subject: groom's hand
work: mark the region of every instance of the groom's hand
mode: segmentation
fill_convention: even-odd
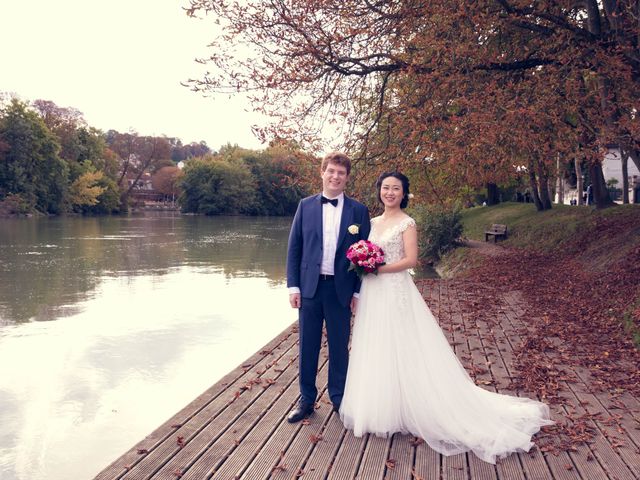
[[[354,296],[353,296],[351,300],[350,306],[352,315],[355,315],[356,313],[358,302],[358,298]]]
[[[294,308],[300,308],[301,302],[301,294],[299,293],[293,293],[289,295],[289,299],[291,307]]]

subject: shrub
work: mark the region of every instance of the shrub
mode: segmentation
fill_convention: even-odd
[[[15,215],[24,215],[30,213],[34,210],[34,201],[30,202],[19,194],[8,194],[0,202],[0,216]]]
[[[461,213],[458,207],[443,207],[432,205],[426,206],[419,206],[412,209],[412,216],[416,219],[417,223],[420,252],[420,258],[427,261],[437,261],[442,255],[456,246],[463,230],[461,219]]]

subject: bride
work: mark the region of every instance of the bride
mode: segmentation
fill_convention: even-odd
[[[369,239],[383,248],[386,264],[378,268],[378,275],[368,275],[364,277],[354,323],[351,351],[344,396],[339,412],[344,425],[359,436],[369,433],[384,436],[399,432],[412,434],[423,439],[437,452],[448,455],[471,451],[484,461],[495,463],[497,457],[504,457],[513,452],[528,451],[533,445],[531,438],[542,426],[551,424],[548,406],[537,401],[489,392],[475,385],[461,364],[415,285],[408,270],[416,265],[418,253],[416,223],[401,210],[408,205],[409,180],[399,172],[382,173],[377,182],[378,199],[384,206],[384,213],[371,221],[372,228]]]

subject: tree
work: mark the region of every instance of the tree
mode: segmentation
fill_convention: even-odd
[[[32,102],[33,109],[39,113],[48,129],[57,137],[60,144],[60,156],[64,159],[78,161],[79,153],[79,148],[77,134],[77,130],[81,127],[86,127],[86,123],[81,112],[77,109],[70,107],[60,107],[51,101],[39,99]]]
[[[128,208],[128,200],[129,196],[145,172],[153,169],[156,162],[170,158],[171,145],[165,137],[139,136],[135,131],[123,134],[111,129],[107,134],[108,147],[120,157],[121,167],[117,183],[122,188],[120,209],[125,212]],[[132,176],[131,181],[127,182],[128,174]]]
[[[29,109],[26,104],[14,99],[2,112],[0,119],[0,187],[0,200],[10,194],[19,194],[30,207],[46,213],[59,213],[64,210],[68,173],[68,164],[58,156],[59,144],[37,113]]]
[[[254,207],[255,199],[255,182],[250,172],[243,164],[235,164],[210,156],[199,159],[193,159],[185,166],[183,179],[180,183],[181,190],[180,203],[184,212],[200,213],[208,215],[235,214],[250,213]]]
[[[312,185],[319,175],[319,161],[314,157],[303,152],[294,144],[287,142],[274,142],[265,150],[261,152],[250,152],[243,157],[243,161],[251,171],[256,183],[256,191],[257,199],[254,210],[250,213],[256,215],[293,215],[297,208],[298,202],[312,191]]]
[[[201,157],[212,152],[204,141],[200,141],[199,143],[194,142],[184,145],[180,139],[174,138],[169,138],[171,145],[171,158],[175,163],[194,157]]]
[[[191,83],[194,89],[229,93],[239,91],[250,92],[257,107],[276,118],[276,123],[260,131],[264,138],[275,132],[311,142],[333,122],[339,123],[345,144],[370,171],[378,171],[391,162],[395,167],[412,168],[431,158],[431,167],[483,183],[501,183],[516,176],[514,165],[527,165],[539,209],[550,207],[548,186],[556,159],[577,156],[589,165],[598,207],[609,205],[601,173],[602,146],[609,142],[624,143],[634,162],[640,160],[640,120],[637,114],[640,91],[640,55],[637,1],[509,0],[451,0],[383,2],[348,0],[306,1],[280,0],[235,2],[231,1],[191,0],[190,16],[203,11],[216,16],[225,32],[212,43],[212,56],[202,60],[217,67],[213,74]]]
[[[60,156],[66,161],[69,168],[69,182],[72,184],[92,169],[101,171],[110,178],[115,178],[117,168],[114,155],[107,148],[104,134],[99,130],[87,125],[80,110],[70,107],[60,107],[51,101],[39,99],[32,102],[32,106],[39,114],[47,127],[54,135],[60,144]]]
[[[177,166],[164,166],[155,172],[151,178],[153,189],[163,194],[167,198],[171,199],[173,203],[179,194],[179,189],[178,185],[183,173]]]
[[[103,194],[106,188],[100,186],[99,182],[103,177],[103,173],[95,171],[87,171],[78,177],[69,187],[69,202],[74,206],[92,206],[97,204],[100,195]]]

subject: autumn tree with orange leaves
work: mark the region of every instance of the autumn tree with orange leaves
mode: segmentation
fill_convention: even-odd
[[[357,159],[356,172],[366,177],[390,166],[450,179],[448,188],[504,182],[515,179],[523,166],[539,211],[551,207],[549,183],[556,174],[557,159],[587,165],[598,208],[610,205],[601,168],[602,150],[607,143],[617,143],[640,167],[640,123],[637,110],[640,93],[640,0],[613,1],[435,0],[259,0],[235,1],[192,0],[187,14],[213,16],[223,32],[212,44],[212,56],[201,61],[215,67],[205,78],[189,81],[193,89],[220,92],[249,92],[256,108],[270,115],[275,122],[259,131],[266,139],[274,133],[310,144],[334,129]]]

